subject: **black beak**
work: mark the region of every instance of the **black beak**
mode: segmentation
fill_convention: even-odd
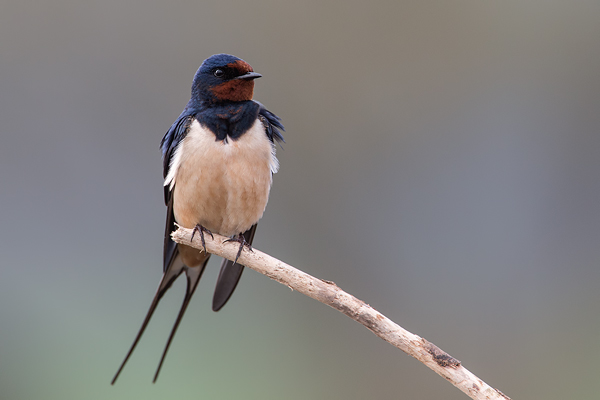
[[[238,79],[251,80],[262,77],[262,75],[258,73],[253,72],[249,72],[247,73],[239,76],[234,78],[234,79]]]

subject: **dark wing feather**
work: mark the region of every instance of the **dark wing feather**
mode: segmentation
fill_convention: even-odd
[[[171,233],[176,230],[174,213],[173,212],[173,197],[169,195],[169,202],[167,205],[167,214],[166,218],[164,238],[163,257],[163,272],[167,271],[170,265],[174,262],[178,255],[177,243],[173,241],[171,237]]]
[[[231,296],[237,285],[243,271],[243,266],[225,258],[222,263],[214,294],[212,307],[213,311],[219,311],[224,306]],[[243,235],[247,243],[251,246],[257,226],[255,223],[251,228],[246,231]]]
[[[268,110],[261,103],[257,102],[260,106],[259,111],[259,117],[265,127],[265,130],[268,137],[273,143],[278,142],[285,142],[281,132],[286,130],[283,126],[279,117]]]
[[[189,114],[184,111],[176,121],[172,125],[166,133],[161,141],[160,146],[162,154],[163,164],[163,178],[166,178],[170,169],[172,159],[178,146],[188,133],[190,126],[194,119],[194,115]],[[171,195],[170,191],[168,186],[164,186],[164,195],[165,205],[168,205]]]
[[[169,172],[171,165],[171,161],[178,146],[185,137],[193,120],[194,116],[188,114],[184,111],[176,121],[172,125],[163,138],[160,145],[163,159],[163,176],[165,179]],[[171,238],[171,234],[175,229],[175,220],[173,212],[173,201],[172,192],[167,184],[164,188],[164,198],[167,208],[167,212],[165,228],[163,254],[163,271],[166,271],[176,258],[178,254],[177,245]]]

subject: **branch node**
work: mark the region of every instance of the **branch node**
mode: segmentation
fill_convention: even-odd
[[[426,343],[425,344],[425,348],[432,356],[434,360],[439,366],[444,367],[458,368],[461,364],[461,362],[444,351],[434,344],[423,339]]]
[[[336,283],[332,281],[323,279],[319,279],[323,282],[330,285],[338,287]]]

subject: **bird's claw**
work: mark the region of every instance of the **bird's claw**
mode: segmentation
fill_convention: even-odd
[[[231,238],[224,241],[224,243],[231,242],[235,242],[233,241],[240,243],[240,246],[238,252],[234,261],[234,265],[236,263],[240,256],[244,246],[246,246],[247,247],[249,251],[253,252],[253,250],[251,246],[246,240],[242,233],[239,233],[235,238]]]
[[[194,237],[194,236],[197,231],[200,234],[201,242],[204,249],[204,252],[207,253],[207,251],[205,243],[204,232],[207,232],[211,237],[214,241],[214,237],[211,231],[199,224],[197,224],[193,229],[191,239],[192,242]]]

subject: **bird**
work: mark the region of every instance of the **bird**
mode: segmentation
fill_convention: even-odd
[[[180,115],[167,131],[160,144],[163,164],[164,199],[167,209],[163,253],[163,274],[156,293],[136,338],[111,383],[115,383],[143,334],[160,300],[178,277],[185,272],[187,283],[184,299],[162,354],[153,382],[157,379],[174,336],[210,257],[205,248],[205,235],[221,234],[241,244],[235,261],[223,259],[214,294],[212,308],[216,312],[226,304],[235,289],[243,271],[237,260],[244,247],[251,248],[258,221],[266,208],[272,181],[272,175],[278,171],[279,165],[275,153],[277,143],[285,142],[281,133],[285,131],[280,118],[253,99],[254,81],[262,76],[243,60],[230,54],[215,54],[203,61],[194,77],[191,90],[191,98]],[[171,236],[177,225],[190,229],[200,236],[204,249],[200,250],[172,241]]]

